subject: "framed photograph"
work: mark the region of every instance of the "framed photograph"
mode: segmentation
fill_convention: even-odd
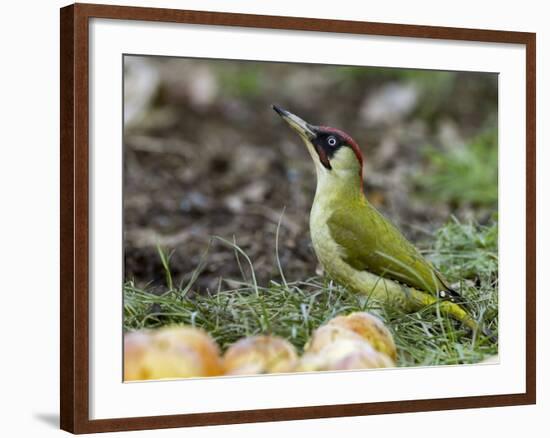
[[[82,4],[61,8],[61,429],[83,433],[529,404],[536,401],[535,207],[535,33]]]

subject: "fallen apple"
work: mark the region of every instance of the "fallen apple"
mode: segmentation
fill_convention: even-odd
[[[292,371],[296,365],[298,360],[298,356],[294,346],[284,339],[276,336],[264,336],[260,335],[240,339],[228,348],[224,356],[224,366],[226,375],[235,375],[277,373],[283,373]]]

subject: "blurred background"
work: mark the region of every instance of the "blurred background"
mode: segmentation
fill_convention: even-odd
[[[487,73],[451,72],[380,68],[132,56],[124,56],[124,210],[125,278],[142,286],[163,287],[165,274],[157,244],[170,254],[170,267],[175,285],[187,282],[201,261],[212,235],[236,242],[252,260],[260,284],[278,276],[275,247],[277,226],[280,219],[279,259],[288,280],[304,280],[320,271],[309,239],[308,220],[316,182],[313,164],[302,142],[270,108],[274,102],[312,123],[340,128],[352,136],[363,150],[365,187],[368,199],[420,247],[429,246],[435,231],[454,216],[461,221],[473,220],[482,224],[497,220],[497,133],[498,75]],[[208,249],[208,260],[194,287],[199,291],[216,290],[221,279],[241,279],[233,248],[216,242]]]

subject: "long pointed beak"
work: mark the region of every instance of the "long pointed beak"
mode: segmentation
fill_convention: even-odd
[[[281,117],[284,121],[288,123],[291,128],[295,130],[299,134],[309,140],[313,140],[317,135],[314,127],[303,120],[297,116],[293,114],[288,111],[281,108],[276,105],[272,105],[272,107]]]

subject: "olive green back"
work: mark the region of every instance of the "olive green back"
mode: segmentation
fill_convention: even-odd
[[[392,223],[378,212],[365,198],[363,202],[346,203],[348,206],[335,209],[328,219],[328,225],[332,237],[342,248],[344,252],[344,260],[357,270],[365,270],[378,275],[382,277],[398,281],[412,287],[429,292],[435,295],[438,291],[450,289],[441,275],[400,232]]]

